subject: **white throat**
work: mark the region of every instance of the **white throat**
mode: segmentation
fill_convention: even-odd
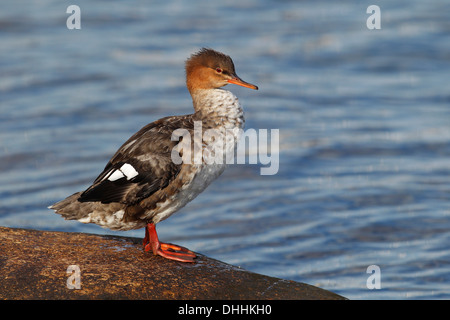
[[[201,90],[197,90],[193,96],[194,108],[198,117],[207,125],[218,128],[222,127],[226,129],[238,128],[242,129],[245,123],[243,110],[237,97],[229,91],[222,89],[205,89]]]

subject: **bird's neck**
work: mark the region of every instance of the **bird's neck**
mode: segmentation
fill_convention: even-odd
[[[205,126],[212,128],[244,128],[244,118],[243,111],[237,97],[229,91],[222,89],[199,89],[192,92],[191,93],[192,98],[195,111],[194,117],[202,121]]]

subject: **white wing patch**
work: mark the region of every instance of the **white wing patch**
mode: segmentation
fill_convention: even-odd
[[[122,178],[126,177],[127,181],[137,176],[138,172],[134,169],[134,167],[129,164],[123,164],[120,169],[115,170],[109,175],[108,180],[111,181],[115,181]]]
[[[115,181],[124,177],[125,177],[121,170],[116,170],[109,176],[108,180],[111,181]]]

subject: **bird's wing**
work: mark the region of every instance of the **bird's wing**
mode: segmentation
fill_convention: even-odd
[[[190,116],[170,117],[164,118],[147,125],[135,134],[126,142],[122,145],[90,187],[80,195],[79,201],[83,202],[98,201],[105,203],[117,202],[129,205],[135,204],[151,195],[155,192],[166,187],[178,174],[181,168],[181,164],[177,164],[172,161],[171,154],[172,150],[179,142],[171,140],[172,132],[178,128],[189,128],[194,126]]]

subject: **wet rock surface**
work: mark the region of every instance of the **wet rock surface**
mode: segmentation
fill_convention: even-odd
[[[195,264],[171,261],[142,250],[142,239],[125,237],[8,228],[0,227],[0,299],[181,299],[345,299],[336,294],[307,284],[280,279],[250,272],[208,257],[198,254]]]

